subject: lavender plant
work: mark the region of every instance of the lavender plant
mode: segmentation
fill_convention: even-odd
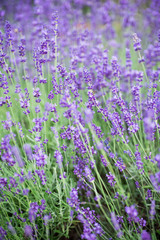
[[[160,190],[160,151],[159,147],[160,135],[160,90],[159,83],[160,65],[160,2],[156,0],[130,1],[126,0],[114,1],[55,0],[13,1],[6,0],[0,2],[0,239],[56,239],[79,239],[94,240],[99,239],[156,240],[160,238],[159,194]]]

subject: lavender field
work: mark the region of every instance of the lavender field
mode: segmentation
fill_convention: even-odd
[[[84,240],[160,240],[160,235],[160,58],[160,0],[33,0],[0,0],[0,7],[0,240]]]

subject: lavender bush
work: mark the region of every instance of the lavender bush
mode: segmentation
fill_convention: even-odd
[[[74,240],[79,239],[94,240],[98,239],[155,240],[160,239],[160,200],[159,196],[160,190],[160,85],[160,0],[122,0],[118,1],[110,0],[66,0],[38,0],[30,1],[6,0],[0,2],[0,135],[0,239],[37,239]]]

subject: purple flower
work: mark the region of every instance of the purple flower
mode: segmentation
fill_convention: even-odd
[[[138,211],[136,210],[134,205],[130,206],[131,207],[127,206],[126,205],[125,210],[129,217],[129,220],[137,221],[138,213]]]
[[[144,172],[142,159],[141,161],[141,155],[139,151],[138,150],[138,145],[136,145],[136,149],[137,151],[135,153],[136,162],[138,170],[141,170],[141,174],[145,173]]]
[[[21,108],[27,109],[28,111],[28,107],[30,106],[29,100],[31,99],[26,98],[25,100],[24,95],[24,94],[19,93],[21,94],[19,94],[20,100],[20,104]]]
[[[23,189],[23,195],[27,196],[30,190],[28,189]]]
[[[156,126],[154,118],[154,111],[151,109],[149,109],[146,113],[144,118],[143,119],[144,124],[144,128],[146,136],[146,139],[152,141],[154,140],[154,131]]]
[[[37,98],[39,98],[41,95],[40,90],[41,89],[37,88],[33,90],[33,96]]]
[[[57,161],[55,162],[58,164],[59,168],[62,168],[63,157],[61,153],[57,150],[54,152],[54,157],[55,157]]]
[[[11,119],[10,113],[8,112],[6,113],[7,117],[7,120],[6,121],[2,121],[4,129],[8,130],[12,129],[10,128],[15,125]]]
[[[114,198],[117,199],[118,199],[119,195],[118,191],[117,193],[116,191]]]
[[[103,155],[100,156],[101,160],[101,161],[106,168],[108,166],[108,162],[107,161]]]
[[[33,132],[41,132],[41,131],[43,128],[42,124],[43,120],[42,118],[37,118],[32,120],[35,124],[35,125],[32,129]]]
[[[23,148],[29,160],[32,160],[33,158],[32,153],[32,149],[30,145],[31,144],[25,144],[24,143]]]
[[[120,158],[120,162],[119,159],[115,164],[115,166],[117,166],[121,173],[126,167],[121,159]]]
[[[108,139],[106,138],[104,142],[105,145],[108,150],[110,148]]]
[[[78,198],[78,190],[74,188],[73,188],[71,192],[70,193],[70,198],[67,199],[67,201],[69,205],[77,210],[79,209],[80,203],[79,199]]]
[[[20,168],[21,167],[22,168],[25,164],[20,155],[20,152],[18,147],[17,146],[13,146],[12,149],[12,153],[14,156]]]
[[[77,217],[83,225],[83,234],[81,236],[82,239],[86,239],[91,240],[89,239],[95,240],[97,239],[97,235],[101,236],[103,233],[102,227],[101,227],[99,223],[96,222],[96,218],[95,211],[90,209],[89,207],[85,209],[82,206],[81,213],[79,213]]]
[[[48,93],[48,99],[53,99],[54,97],[53,91],[50,91],[49,95]]]
[[[4,190],[7,185],[7,178],[0,178],[0,189]]]
[[[91,122],[93,118],[93,113],[91,109],[89,108],[87,108],[84,113],[85,113],[85,121],[87,124]]]
[[[120,69],[118,64],[118,60],[116,56],[113,56],[111,60],[111,62],[113,74],[114,77],[119,77]]]
[[[97,126],[94,124],[92,124],[92,126],[95,132],[98,137],[98,138],[102,138],[104,134],[103,132],[102,134],[102,130],[101,127]]]
[[[160,154],[157,154],[155,157],[155,161],[157,161],[159,169],[160,167]]]
[[[113,224],[114,228],[117,232],[117,237],[120,238],[121,238],[121,237],[123,234],[124,233],[120,230],[121,226],[119,225],[119,221],[116,216],[114,212],[111,212],[111,220]]]
[[[137,181],[135,181],[136,188],[140,188],[139,182]]]
[[[16,234],[16,230],[15,229],[11,224],[12,223],[8,223],[8,227],[9,231],[13,234],[11,235],[15,235]]]
[[[0,229],[0,239],[2,240],[7,238],[5,237],[7,234],[7,233],[1,226]]]
[[[118,221],[117,220],[116,216],[114,212],[111,212],[111,220],[113,224],[116,231],[120,230],[120,226]]]
[[[33,232],[32,227],[30,225],[26,225],[25,224],[24,233],[26,237],[31,237]]]
[[[62,172],[64,173],[58,177],[61,179],[68,177],[66,176],[66,172]]]
[[[41,212],[45,210],[46,206],[45,204],[46,202],[43,198],[41,201],[41,206],[40,204],[39,208]]]
[[[45,201],[43,198],[41,201],[41,205],[38,205],[37,202],[33,202],[30,204],[30,208],[28,214],[29,214],[29,218],[30,222],[34,222],[36,219],[36,218],[40,216],[41,217],[42,217],[42,213],[45,209],[46,208]]]
[[[160,172],[158,172],[154,175],[151,175],[150,178],[153,185],[155,189],[155,190],[159,192],[160,190]]]
[[[44,167],[47,163],[45,159],[47,158],[47,155],[45,154],[43,149],[38,147],[39,146],[35,146],[34,148],[34,152],[33,156],[36,161],[36,163],[38,167]]]
[[[46,84],[47,82],[47,80],[45,79],[41,79],[40,78],[39,83]]]
[[[22,45],[20,45],[18,46],[19,50],[19,56],[24,57],[25,55],[25,47]],[[25,60],[23,57],[21,61],[24,62]]]
[[[34,209],[31,208],[29,211],[29,217],[28,217],[30,221],[30,222],[34,222],[36,219],[36,211],[35,213]]]
[[[93,175],[89,167],[87,166],[85,166],[84,171],[84,175],[87,179],[89,182],[93,182],[95,179],[93,176]]]
[[[108,179],[108,181],[111,187],[114,187],[115,183],[116,185],[115,176],[112,175],[110,171],[109,174],[110,175],[106,174],[106,175]]]
[[[156,215],[155,206],[155,200],[151,200],[151,204],[150,215],[150,219],[154,220],[152,219],[154,219],[154,215]]]
[[[143,230],[141,234],[141,239],[144,240],[152,240],[150,234],[145,230]]]
[[[35,170],[35,172],[39,177],[41,181],[41,184],[44,185],[45,185],[47,181],[44,169],[40,170]]]
[[[152,198],[152,193],[150,189],[147,190],[147,195],[145,199],[148,200],[150,198]]]
[[[139,222],[140,226],[145,227],[146,225],[146,219],[145,221],[142,217],[140,220],[139,218]]]
[[[6,135],[3,139],[2,137],[1,145],[1,149],[3,152],[2,154],[1,152],[1,157],[2,161],[7,162],[9,166],[13,166],[16,162],[13,157],[12,154],[12,145],[11,147],[10,142],[11,137],[10,135]]]
[[[9,188],[12,187],[12,188],[16,188],[18,185],[18,183],[17,183],[15,178],[11,177],[10,176],[10,181]]]
[[[142,50],[141,49],[141,43],[140,45],[141,39],[140,40],[135,32],[133,35],[134,49],[136,51]]]
[[[38,106],[35,107],[35,112],[38,113],[40,112],[40,107]]]
[[[50,213],[49,215],[45,215],[43,218],[44,222],[45,222],[44,224],[46,227],[49,221],[52,217]]]
[[[131,58],[130,49],[126,48],[126,67],[128,67],[130,69],[132,65],[132,64]]]

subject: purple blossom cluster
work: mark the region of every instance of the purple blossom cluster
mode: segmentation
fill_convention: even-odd
[[[43,212],[45,209],[46,208],[45,201],[43,198],[41,201],[41,205],[37,205],[39,204],[36,202],[32,202],[30,205],[29,212],[28,210],[29,218],[30,222],[35,222],[35,221],[37,217],[41,217]]]
[[[117,236],[119,238],[121,238],[123,234],[124,233],[120,230],[121,226],[119,223],[124,221],[119,217],[116,216],[114,212],[111,212],[111,220],[113,224],[115,230],[118,231]]]
[[[0,181],[0,239],[22,238],[31,239],[86,239],[90,240],[103,239],[160,239],[159,223],[160,163],[160,85],[160,1],[156,0],[147,1],[111,0],[58,0],[43,0],[11,1],[0,1]]]
[[[102,236],[103,232],[103,230],[100,224],[98,222],[97,224],[96,218],[95,211],[90,209],[89,207],[87,208],[81,207],[80,205],[80,201],[78,197],[78,193],[77,189],[74,189],[74,187],[70,193],[70,198],[67,199],[68,204],[78,212],[77,218],[83,225],[83,234],[81,235],[81,239],[85,239],[90,240],[88,239],[96,240],[97,238],[97,236]]]

